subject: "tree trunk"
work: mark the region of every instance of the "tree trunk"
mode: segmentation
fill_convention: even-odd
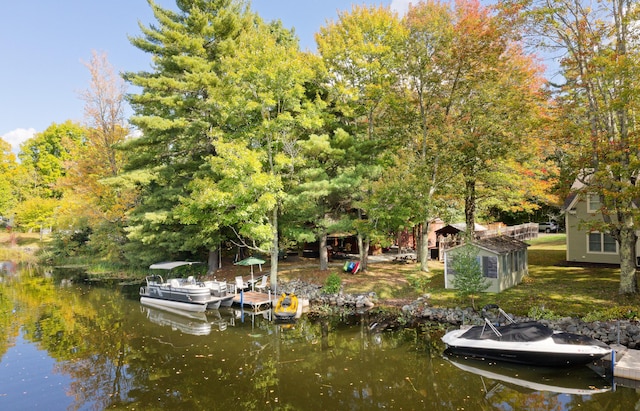
[[[208,256],[208,268],[207,275],[214,275],[220,267],[219,266],[220,247],[216,249],[212,250],[209,251]]]
[[[272,226],[272,233],[273,237],[271,251],[270,281],[270,286],[273,292],[276,293],[277,287],[278,260],[279,251],[278,230],[278,207],[276,206],[272,212],[272,216],[271,220]]]
[[[327,236],[326,231],[323,230],[320,236],[319,241],[319,248],[320,270],[324,271],[328,269],[328,259],[327,240]]]
[[[420,233],[422,229],[422,224],[418,224],[417,226],[412,228],[412,230],[411,235],[413,239],[413,243],[412,246],[416,253],[416,257],[419,262],[420,260],[421,246],[421,242]]]
[[[420,264],[420,268],[422,272],[429,272],[428,261],[429,261],[428,236],[430,228],[429,220],[427,220],[422,224],[420,225],[419,232],[419,242],[420,248],[419,252]]]
[[[470,238],[475,238],[475,218],[476,196],[476,181],[468,177],[465,182],[465,209],[466,235]]]
[[[637,236],[632,225],[624,224],[621,228],[619,235],[620,261],[620,286],[619,290],[620,294],[634,294],[638,292],[636,273],[636,248]],[[630,214],[627,219],[633,220],[633,218]]]
[[[357,233],[358,250],[360,263],[359,270],[362,271],[366,271],[368,263],[368,255],[369,247],[370,243],[368,238],[364,238],[361,233]]]
[[[367,271],[368,265],[368,255],[370,247],[370,240],[369,238],[365,238],[363,244],[363,250],[361,254],[360,266],[359,270],[364,271],[362,272]]]
[[[361,233],[358,233],[357,236],[357,241],[358,253],[359,259],[362,265],[363,257],[364,241]]]

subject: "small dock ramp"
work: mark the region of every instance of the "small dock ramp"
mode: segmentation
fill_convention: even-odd
[[[640,389],[640,350],[634,349],[630,349],[622,345],[616,344],[612,344],[611,346],[615,351],[615,362],[613,372],[616,384],[636,389]]]
[[[233,301],[234,304],[239,305],[243,307],[249,307],[254,310],[259,310],[271,307],[273,299],[270,292],[268,293],[263,293],[252,291],[243,291],[245,292],[240,292],[235,295]]]

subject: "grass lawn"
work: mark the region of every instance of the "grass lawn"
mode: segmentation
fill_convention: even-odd
[[[33,251],[40,248],[41,242],[39,234],[35,233],[14,233],[12,236],[9,232],[4,231],[0,233],[0,260],[20,261],[24,261],[32,263],[36,262]]]
[[[565,260],[565,234],[544,235],[532,241],[528,250],[529,260],[529,274],[520,285],[499,293],[483,293],[476,301],[476,308],[494,302],[516,315],[526,315],[532,307],[544,308],[562,316],[582,316],[595,311],[603,311],[625,306],[634,307],[636,312],[640,311],[640,296],[631,297],[619,295],[619,269],[615,267],[592,265],[569,266]],[[444,269],[442,263],[432,262],[430,266],[431,273],[420,273],[417,264],[399,266],[391,264],[370,264],[369,270],[366,274],[351,276],[343,275],[346,292],[362,292],[372,288],[383,299],[406,301],[411,300],[422,294],[409,286],[406,280],[407,275],[426,277],[430,279],[426,293],[430,294],[430,305],[444,307],[467,307],[471,305],[470,300],[463,300],[456,295],[454,290],[444,290]]]
[[[545,236],[531,242],[529,249],[529,274],[521,284],[499,294],[483,296],[482,303],[490,303],[493,296],[498,304],[508,308],[514,313],[526,314],[531,307],[541,307],[563,316],[583,316],[590,312],[607,310],[619,306],[635,306],[637,311],[640,304],[640,297],[621,296],[618,292],[619,288],[619,268],[599,265],[569,265],[565,259],[565,234]]]

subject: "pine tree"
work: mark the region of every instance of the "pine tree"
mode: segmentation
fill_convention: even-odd
[[[456,294],[462,298],[470,297],[473,309],[475,310],[475,298],[480,292],[484,291],[490,286],[490,282],[484,277],[478,256],[478,249],[468,242],[459,247],[451,258],[450,266],[454,274],[453,280],[453,284],[456,289]]]
[[[126,73],[125,78],[133,85],[141,88],[141,93],[130,96],[135,115],[130,120],[142,133],[141,137],[129,141],[125,148],[132,156],[127,168],[128,178],[137,182],[141,188],[141,202],[130,215],[128,234],[130,259],[142,265],[159,259],[176,258],[200,258],[209,254],[209,262],[217,262],[217,258],[213,258],[222,238],[220,233],[202,232],[199,227],[181,222],[175,210],[180,204],[180,199],[189,196],[188,185],[208,157],[215,154],[214,139],[227,125],[220,112],[221,92],[220,85],[221,63],[224,58],[233,54],[235,49],[235,40],[243,30],[251,24],[251,16],[244,11],[242,3],[230,0],[204,1],[178,1],[179,12],[164,9],[150,1],[157,24],[146,27],[141,26],[142,36],[130,38],[133,45],[153,56],[153,70],[149,72]]]

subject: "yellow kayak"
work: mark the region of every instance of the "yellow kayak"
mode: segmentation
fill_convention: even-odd
[[[293,319],[296,315],[298,307],[298,299],[296,295],[292,293],[288,294],[283,292],[282,294],[276,303],[274,310],[274,314],[277,319]]]

